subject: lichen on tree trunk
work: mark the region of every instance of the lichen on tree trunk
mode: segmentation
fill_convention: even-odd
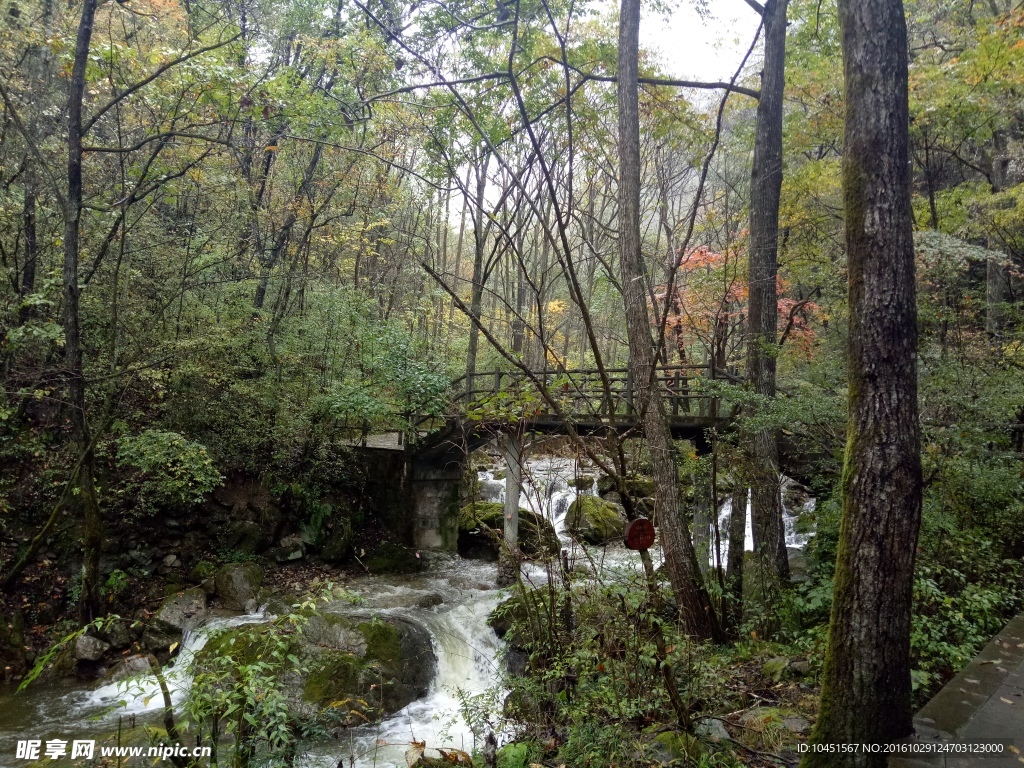
[[[920,523],[922,489],[916,370],[917,334],[908,147],[907,32],[901,0],[839,0],[846,92],[846,123],[843,165],[850,322],[848,345],[849,418],[842,486],[843,511],[827,654],[823,673],[820,712],[811,740],[818,743],[862,743],[895,740],[911,733],[910,628],[915,551]],[[845,754],[807,753],[803,766],[885,766],[886,756],[862,752]]]

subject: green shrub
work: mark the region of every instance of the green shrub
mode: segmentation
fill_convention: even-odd
[[[189,440],[177,433],[149,429],[140,434],[120,438],[117,442],[117,464],[131,473],[130,477],[118,492],[126,502],[132,503],[138,511],[154,511],[161,508],[188,507],[201,501],[206,493],[220,485],[223,479],[203,445]]]

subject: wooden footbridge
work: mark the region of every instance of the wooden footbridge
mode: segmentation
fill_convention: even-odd
[[[508,464],[506,502],[513,514],[518,508],[518,476],[525,447],[524,434],[574,434],[593,437],[614,433],[625,437],[642,435],[642,389],[628,368],[599,369],[479,372],[453,380],[448,406],[441,415],[404,414],[412,428],[407,431],[375,435],[365,432],[351,443],[368,449],[404,451],[409,458],[408,482],[413,510],[413,542],[420,548],[454,549],[457,538],[459,491],[469,454],[498,438]],[[721,413],[721,384],[735,384],[741,381],[733,372],[710,365],[663,365],[654,369],[653,384],[658,388],[673,437],[692,441],[699,453],[709,450],[708,429],[727,429],[734,414]]]

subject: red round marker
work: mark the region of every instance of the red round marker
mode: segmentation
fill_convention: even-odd
[[[641,517],[629,522],[626,527],[624,537],[626,547],[632,550],[642,550],[650,548],[655,543],[655,530],[653,525],[649,519]]]

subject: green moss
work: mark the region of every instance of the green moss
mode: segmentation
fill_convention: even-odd
[[[570,505],[566,519],[568,530],[590,544],[603,544],[622,536],[624,531],[624,518],[618,506],[595,496],[580,496]]]
[[[504,504],[495,502],[484,502],[478,501],[462,507],[459,514],[459,533],[464,543],[468,543],[473,539],[480,539],[487,542],[496,554],[504,527]],[[519,508],[519,547],[528,558],[540,558],[558,553],[561,546],[554,528],[548,520],[530,510]]]
[[[693,735],[681,733],[674,731],[664,731],[655,736],[648,747],[663,763],[689,765],[697,763],[705,750],[702,744]]]
[[[390,624],[379,621],[372,621],[359,624],[358,627],[366,641],[366,659],[380,662],[386,664],[399,665],[402,661],[401,637],[397,628]]]
[[[388,542],[381,545],[367,558],[362,561],[369,571],[374,574],[391,573],[414,573],[422,570],[423,564],[414,551],[400,545]]]
[[[326,707],[336,700],[340,692],[354,692],[360,690],[362,673],[366,666],[364,662],[355,655],[342,651],[324,651],[319,657],[307,676],[303,692],[304,699],[321,707]]]

